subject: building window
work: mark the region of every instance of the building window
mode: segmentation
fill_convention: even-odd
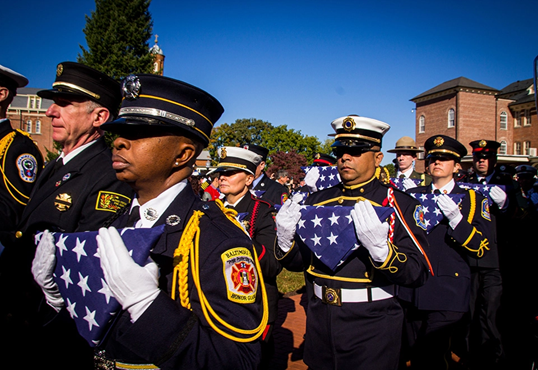
[[[37,109],[41,109],[41,98],[37,97],[35,101],[35,108]]]
[[[500,129],[503,130],[507,130],[507,122],[508,120],[507,113],[503,111],[500,115]]]
[[[31,133],[32,131],[32,121],[30,120],[29,119],[26,123],[26,132]]]
[[[527,109],[524,112],[523,125],[526,126],[530,126],[531,124],[530,113],[529,115],[530,111],[531,110]]]
[[[29,97],[28,100],[28,107],[29,109],[33,109],[34,107],[34,97]]]
[[[521,143],[519,142],[515,142],[514,145],[514,155],[520,155],[522,154],[521,149]]]
[[[424,147],[422,146],[417,147],[421,150],[422,150],[422,152],[418,152],[417,154],[417,158],[421,160],[424,159]]]
[[[455,113],[454,109],[450,108],[448,112],[448,128],[453,128],[455,125],[455,120],[454,115],[455,117],[454,111]]]
[[[522,112],[520,111],[516,113],[514,124],[514,127],[521,127]]]
[[[424,133],[425,131],[425,118],[422,114],[422,116],[420,116],[419,121],[419,133]]]
[[[35,129],[35,133],[40,134],[41,132],[41,124],[40,120],[36,120]]]
[[[524,142],[523,143],[523,154],[528,155],[528,151],[530,148],[530,141],[526,141]]]
[[[502,155],[506,155],[507,153],[507,145],[506,141],[501,141],[500,144],[499,154]]]

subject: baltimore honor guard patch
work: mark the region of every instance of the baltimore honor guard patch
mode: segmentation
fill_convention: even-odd
[[[245,248],[233,248],[221,254],[221,258],[223,262],[223,271],[227,286],[228,299],[234,302],[246,304],[255,302],[258,283],[258,274],[256,270],[254,261],[249,250]]]
[[[104,211],[115,212],[122,208],[130,203],[131,199],[121,194],[105,191],[100,191],[98,195],[95,209],[99,211]]]
[[[19,171],[19,175],[22,180],[26,182],[32,183],[36,180],[37,170],[37,159],[32,155],[27,153],[19,156],[16,161],[17,166]]]

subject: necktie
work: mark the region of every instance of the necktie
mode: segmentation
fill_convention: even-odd
[[[140,218],[139,206],[135,206],[131,211],[131,212],[129,215],[127,222],[126,227],[134,227],[137,221],[141,219]]]
[[[441,193],[439,189],[435,189],[433,193],[436,194],[440,194]]]
[[[52,170],[49,174],[49,179],[53,177],[55,173],[57,173],[63,166],[63,159],[61,158],[59,158],[55,163]]]

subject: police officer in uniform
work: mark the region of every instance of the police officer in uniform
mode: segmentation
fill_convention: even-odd
[[[28,202],[31,191],[43,167],[43,158],[37,146],[26,131],[12,129],[11,123],[6,117],[8,108],[17,92],[17,88],[27,86],[28,80],[24,76],[10,69],[0,65],[0,167],[2,179],[0,186],[0,233],[13,231],[19,222],[24,208]],[[0,253],[3,248],[0,243]]]
[[[419,179],[423,180],[420,185],[427,186],[431,184],[431,177],[428,175],[420,173],[414,170],[414,165],[417,158],[417,153],[423,152],[423,150],[417,147],[415,142],[411,137],[405,136],[396,141],[395,148],[387,150],[387,152],[396,154],[396,158],[395,162],[397,171],[396,176],[398,178]],[[413,181],[407,183],[406,189],[415,186]]]
[[[63,367],[72,368],[71,359],[76,359],[79,369],[90,368],[93,362],[93,351],[77,333],[74,324],[65,310],[59,316],[46,304],[42,304],[38,317],[36,310],[43,296],[39,288],[35,286],[30,270],[35,251],[34,232],[46,230],[68,232],[96,230],[112,215],[130,202],[132,191],[128,185],[117,180],[111,161],[111,152],[105,142],[101,125],[113,120],[121,101],[120,84],[105,74],[79,63],[64,62],[57,65],[55,82],[50,90],[42,90],[37,93],[40,97],[54,101],[45,114],[51,118],[53,139],[62,145],[62,153],[58,159],[47,164],[32,190],[29,203],[25,208],[18,226],[0,259],[2,278],[1,284],[6,304],[2,305],[9,324],[17,337],[25,331],[29,321],[34,332],[22,336],[23,345],[27,345],[25,337],[34,339],[39,343],[27,344],[35,347],[35,355],[27,361],[38,361],[39,366],[59,368]],[[65,353],[60,362],[53,348],[64,348]],[[48,312],[55,322],[40,328],[49,318]]]
[[[257,340],[265,328],[267,320],[264,308],[267,304],[256,254],[252,247],[252,243],[239,224],[234,224],[220,201],[204,202],[194,193],[187,180],[197,157],[209,141],[211,130],[224,110],[219,102],[206,92],[186,83],[158,75],[142,74],[128,76],[123,83],[123,100],[118,119],[102,127],[120,136],[114,141],[113,166],[118,178],[131,186],[136,195],[126,212],[112,222],[112,227],[100,229],[98,239],[99,253],[106,282],[123,309],[99,347],[96,359],[100,368],[175,369],[255,369],[260,360],[260,345]],[[132,225],[136,228],[165,225],[164,232],[151,252],[151,260],[143,267],[136,264],[129,255],[117,229]],[[38,248],[47,247],[43,241]]]
[[[434,273],[423,286],[416,288],[401,287],[399,298],[410,303],[406,313],[406,335],[410,353],[405,360],[410,360],[412,369],[447,369],[447,361],[449,357],[450,339],[456,324],[460,322],[469,309],[471,272],[467,260],[481,258],[488,253],[490,222],[489,206],[485,198],[473,190],[462,190],[454,181],[453,174],[457,169],[456,165],[467,153],[465,146],[456,140],[444,135],[435,135],[426,140],[425,145],[427,164],[433,180],[431,186],[420,186],[407,190],[408,193],[425,194],[438,193],[436,204],[446,217],[428,233],[428,241],[430,246],[429,255]],[[466,194],[459,205],[446,194]],[[427,211],[434,213],[433,209]]]
[[[244,144],[243,147],[256,153],[262,157],[262,161],[257,167],[252,189],[264,192],[258,197],[275,205],[282,205],[289,196],[289,189],[285,186],[269,178],[264,171],[265,170],[267,157],[269,150],[260,146],[252,144]]]
[[[381,148],[382,137],[391,126],[375,119],[351,115],[333,120],[332,127],[336,132],[333,147],[342,183],[313,193],[306,200],[306,205],[335,206],[341,205],[355,207],[351,212],[353,222],[348,226],[354,228],[360,245],[348,258],[333,271],[327,267],[308,248],[296,234],[296,226],[300,218],[300,205],[290,200],[283,205],[276,217],[279,259],[285,268],[294,271],[305,271],[307,293],[308,297],[304,360],[310,369],[397,369],[403,323],[403,310],[396,297],[398,285],[420,285],[426,280],[428,273],[428,263],[426,257],[427,242],[425,231],[417,225],[418,220],[414,215],[421,207],[419,203],[408,195],[380,182],[374,175],[382,157]],[[392,207],[395,213],[386,220],[379,221],[372,205]]]
[[[252,151],[243,148],[231,147],[223,147],[218,149],[219,159],[216,170],[219,180],[219,188],[224,196],[224,205],[235,210],[240,215],[243,226],[252,240],[258,254],[263,275],[269,303],[269,311],[268,326],[262,336],[262,356],[261,367],[266,368],[271,365],[271,359],[274,353],[274,341],[272,333],[277,316],[279,294],[276,280],[277,276],[281,271],[282,267],[275,257],[276,229],[274,218],[276,212],[273,206],[267,202],[254,196],[249,190],[252,185],[256,168],[263,158]]]

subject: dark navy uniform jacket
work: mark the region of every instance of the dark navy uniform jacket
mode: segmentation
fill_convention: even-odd
[[[43,168],[43,158],[38,148],[31,138],[12,128],[9,120],[0,122],[0,167],[2,171],[0,185],[0,232],[13,231],[17,225],[30,196],[38,175],[40,175]]]
[[[271,179],[264,173],[260,181],[256,185],[253,190],[265,191],[259,198],[269,202],[272,204],[283,204],[288,197],[289,196],[289,192],[288,188],[275,181]]]
[[[251,237],[257,252],[263,274],[269,302],[269,323],[273,323],[277,319],[277,314],[279,294],[276,279],[277,275],[281,272],[282,268],[281,264],[275,259],[276,232],[276,228],[273,214],[276,212],[273,206],[248,192],[239,202],[234,208],[239,213],[248,213],[244,219],[243,225]]]
[[[476,261],[489,253],[490,217],[486,199],[476,192],[464,190],[455,185],[451,194],[465,194],[460,207],[463,218],[454,230],[450,227],[446,218],[441,221],[428,235],[430,260],[434,273],[424,285],[415,289],[401,288],[399,295],[401,299],[411,302],[416,307],[421,310],[450,311],[465,312],[469,311],[470,287],[471,272],[468,261]],[[431,193],[431,185],[409,189],[409,193]]]
[[[226,254],[238,248],[249,251],[254,259],[252,243],[241,228],[230,222],[214,202],[202,202],[188,186],[179,194],[160,218],[156,221],[155,225],[166,224],[164,233],[158,241],[151,254],[151,258],[159,265],[160,271],[159,285],[161,292],[157,298],[134,324],[130,322],[130,317],[127,311],[122,311],[99,349],[105,351],[105,357],[118,361],[133,364],[152,364],[165,369],[255,369],[261,355],[261,347],[259,341],[240,343],[226,338],[211,328],[200,306],[200,298],[194,283],[192,273],[192,264],[188,263],[188,292],[192,310],[182,307],[179,301],[178,286],[172,286],[173,256],[188,222],[196,209],[203,212],[199,225],[199,261],[200,281],[203,293],[209,304],[223,320],[237,328],[244,329],[253,329],[259,327],[262,317],[262,289],[258,285],[255,300],[251,303],[237,303],[229,299],[223,261],[227,259]],[[127,216],[123,215],[112,224],[120,229],[127,221]],[[244,335],[230,332],[214,319],[211,319],[218,327],[228,333],[243,337]],[[170,215],[175,220],[180,219],[176,226],[170,223]],[[172,288],[176,291],[176,300],[171,299]]]
[[[392,284],[405,285],[420,285],[427,279],[428,269],[426,260],[412,240],[413,237],[427,252],[426,233],[416,225],[413,216],[420,203],[398,189],[392,189],[398,205],[411,233],[405,230],[401,222],[396,217],[393,245],[385,263],[372,262],[368,250],[363,247],[358,248],[348,259],[333,272],[320,261],[296,235],[295,242],[289,252],[279,258],[284,267],[293,271],[305,271],[308,299],[304,358],[309,367],[323,369],[392,368],[398,360],[401,329],[403,325],[403,311],[396,298],[360,303],[342,303],[341,307],[324,303],[313,294],[313,283],[335,289],[360,289],[372,287],[384,287]],[[375,206],[387,206],[389,186],[382,183],[374,177],[368,182],[348,187],[342,184],[310,194],[305,203],[309,205],[337,206],[335,205],[352,206],[359,200],[368,200]]]

